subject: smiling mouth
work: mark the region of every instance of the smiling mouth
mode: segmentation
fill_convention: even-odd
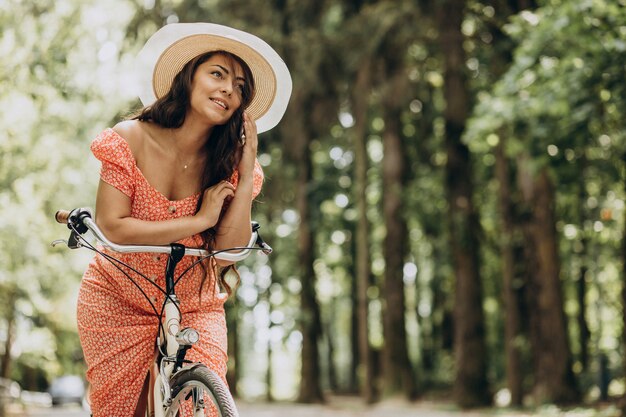
[[[212,98],[210,98],[211,102],[212,101],[221,107],[225,110],[228,110],[228,105],[223,101],[218,99]]]

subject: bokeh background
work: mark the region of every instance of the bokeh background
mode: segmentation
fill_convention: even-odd
[[[99,166],[88,150],[91,138],[139,108],[133,62],[137,52],[150,35],[166,23],[204,21],[225,24],[257,34],[277,49],[291,70],[295,89],[282,125],[260,137],[259,159],[267,179],[253,212],[265,238],[276,250],[270,257],[255,255],[240,265],[241,283],[228,306],[230,348],[230,385],[238,397],[249,401],[282,400],[319,403],[338,395],[359,396],[367,405],[390,398],[440,398],[466,409],[493,405],[533,407],[545,404],[621,407],[624,390],[624,223],[626,127],[626,0],[115,0],[1,0],[0,9],[0,377],[18,382],[25,391],[45,391],[54,377],[85,372],[75,322],[77,288],[91,253],[50,247],[52,240],[66,237],[67,230],[52,221],[56,209],[94,205]]]

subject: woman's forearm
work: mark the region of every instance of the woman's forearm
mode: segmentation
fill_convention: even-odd
[[[96,222],[108,239],[118,244],[166,245],[196,234],[202,231],[202,223],[194,216],[187,216],[179,218],[162,221],[149,221],[141,220],[131,217],[118,218],[113,220],[100,220],[96,214]]]
[[[117,244],[165,245],[194,235],[203,231],[213,225],[207,223],[207,218],[199,214],[161,221],[149,221],[137,219],[130,216],[130,203],[127,197],[107,184],[101,184],[96,203],[96,222],[108,239]],[[216,244],[214,249],[222,249],[246,245],[249,241],[251,233],[250,227],[253,184],[252,179],[241,178],[228,209],[217,227]]]
[[[238,183],[234,196],[225,214],[218,224],[216,238],[216,249],[224,249],[248,245],[251,234],[251,213],[253,186],[252,178],[248,179],[241,178]]]
[[[148,221],[135,218],[131,216],[131,199],[116,188],[101,180],[98,189],[96,200],[95,221],[108,239],[114,243],[123,244],[165,245],[199,233],[212,225],[200,216],[188,216],[162,221]]]

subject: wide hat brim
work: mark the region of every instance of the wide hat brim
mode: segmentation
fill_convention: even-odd
[[[151,36],[138,55],[142,79],[140,87],[139,98],[146,107],[167,93],[171,87],[174,78],[191,59],[207,52],[222,50],[232,53],[242,59],[251,69],[255,85],[255,94],[250,104],[246,110],[256,122],[258,133],[272,129],[280,121],[286,110],[292,89],[292,82],[287,66],[273,48],[260,38],[246,32],[220,25],[209,23],[177,23],[166,25]]]

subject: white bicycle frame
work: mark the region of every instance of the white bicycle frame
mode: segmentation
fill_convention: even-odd
[[[155,352],[155,360],[150,371],[149,394],[152,393],[152,398],[148,398],[148,402],[146,410],[156,417],[164,417],[169,414],[172,403],[171,392],[169,382],[174,372],[176,357],[181,345],[190,346],[199,340],[199,333],[194,329],[188,328],[180,329],[181,318],[178,298],[174,295],[168,295],[164,307],[164,316],[157,341],[157,348],[161,350],[161,342],[164,338],[166,352],[160,352],[164,355],[159,365],[156,359],[158,352]],[[102,232],[91,217],[83,217],[82,222],[101,244],[104,247],[119,253],[159,253],[172,254],[172,246],[138,245],[121,245],[110,242]],[[249,243],[245,248],[237,252],[225,252],[215,253],[214,257],[225,261],[234,262],[240,261],[248,257],[257,241],[258,233],[253,229]],[[210,255],[207,250],[195,248],[185,248],[184,256],[206,257]],[[204,408],[203,399],[199,398],[200,407],[195,405],[194,416],[199,417],[204,416]],[[264,244],[263,249],[264,253],[271,253],[271,248]],[[68,243],[62,240],[53,242],[53,246],[61,242]],[[78,241],[76,246],[85,246]],[[86,210],[91,215],[89,209],[79,209]],[[221,414],[218,406],[218,414]]]

